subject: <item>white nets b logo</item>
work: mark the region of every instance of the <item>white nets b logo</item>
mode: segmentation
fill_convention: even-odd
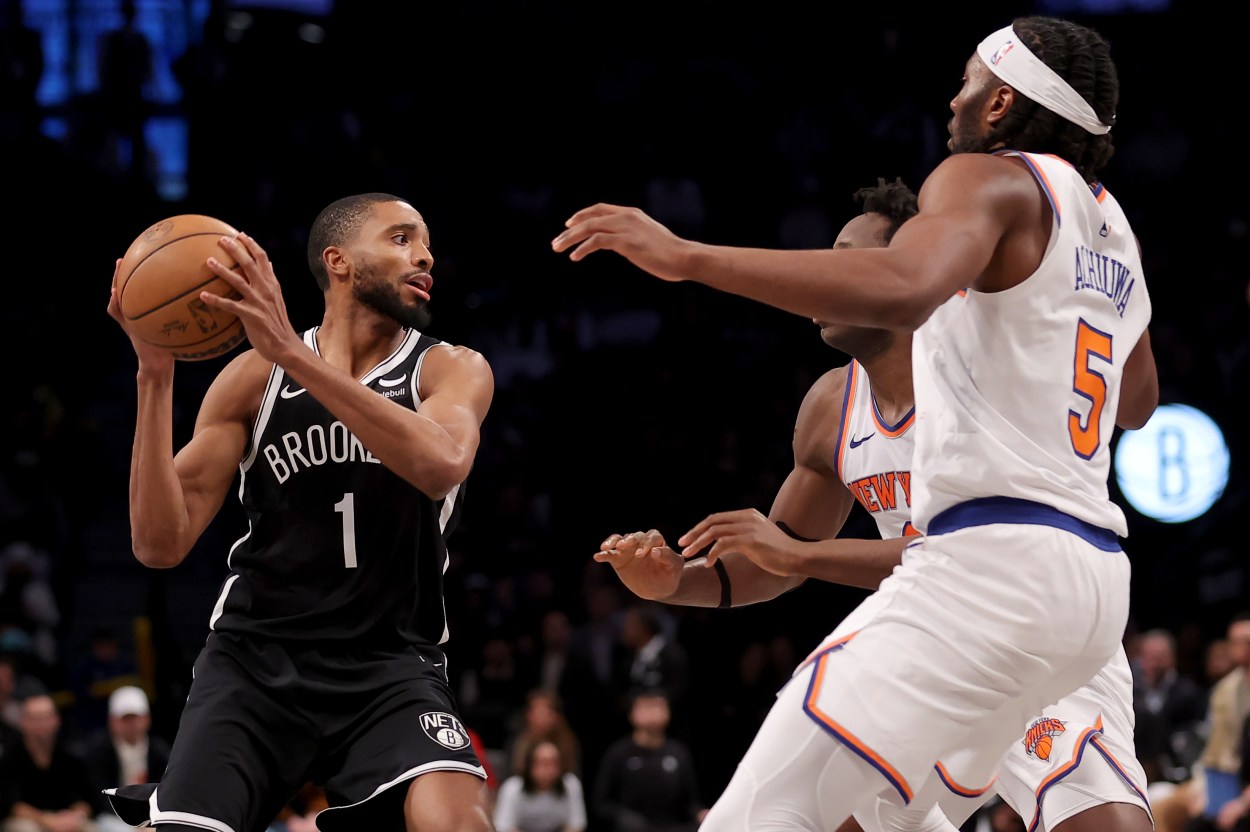
[[[450,749],[459,749],[469,744],[469,738],[467,732],[459,720],[453,715],[443,712],[430,712],[420,716],[422,728],[431,739]]]

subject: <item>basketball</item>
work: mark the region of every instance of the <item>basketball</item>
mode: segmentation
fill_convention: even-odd
[[[221,220],[205,215],[186,214],[168,217],[152,225],[137,236],[124,254],[117,276],[118,301],[129,331],[145,342],[166,348],[178,360],[195,361],[213,358],[228,352],[244,339],[245,332],[241,321],[233,314],[208,306],[199,295],[205,291],[236,298],[239,294],[208,267],[206,260],[211,256],[225,262],[230,260],[228,253],[219,244],[220,236],[237,234],[236,229]]]

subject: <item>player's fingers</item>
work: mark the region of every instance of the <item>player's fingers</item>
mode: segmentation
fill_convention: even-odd
[[[711,526],[724,524],[741,522],[753,510],[734,510],[730,511],[713,513],[697,524],[677,540],[678,545],[685,547],[689,546],[688,540],[702,534]]]
[[[214,257],[209,257],[206,264],[217,276],[230,285],[242,295],[251,286],[250,282],[240,270],[240,266],[231,267]]]
[[[608,203],[597,203],[580,210],[571,216],[565,223],[566,228],[570,228],[575,225],[622,210],[623,206],[616,205]]]
[[[614,549],[622,537],[620,534],[611,534],[601,543],[600,548],[603,550]]]
[[[239,232],[237,240],[240,245],[247,251],[249,256],[256,262],[262,264],[269,260],[267,253],[254,238],[243,232]]]
[[[667,544],[662,534],[655,529],[652,529],[644,533],[641,533],[641,545],[647,546],[648,548],[665,547]]]
[[[240,300],[228,297],[211,292],[206,291],[202,291],[199,296],[202,301],[211,308],[218,308],[242,316],[246,308]]]

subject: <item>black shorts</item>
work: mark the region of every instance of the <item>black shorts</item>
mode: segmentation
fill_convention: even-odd
[[[317,817],[320,830],[404,830],[403,801],[411,778],[432,771],[461,771],[485,778],[486,774],[457,715],[441,650],[408,646],[387,650],[338,650],[256,641],[235,634],[213,633],[196,660],[193,681],[182,715],[169,764],[158,785],[122,787],[108,794],[115,812],[129,824],[172,822],[222,832],[262,832],[307,781],[324,787],[330,807]]]

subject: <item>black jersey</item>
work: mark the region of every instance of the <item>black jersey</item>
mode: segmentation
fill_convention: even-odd
[[[267,384],[241,472],[240,499],[249,521],[249,531],[233,545],[228,558],[229,572],[212,615],[210,629],[290,640],[351,641],[355,645],[410,643],[441,644],[448,638],[441,580],[449,562],[445,542],[458,516],[464,485],[458,486],[443,499],[435,501],[380,463],[330,411],[276,365]],[[418,385],[423,359],[431,347],[445,343],[410,329],[399,348],[359,381],[398,406],[414,408],[419,404]],[[316,351],[316,327],[303,335],[306,343]]]

